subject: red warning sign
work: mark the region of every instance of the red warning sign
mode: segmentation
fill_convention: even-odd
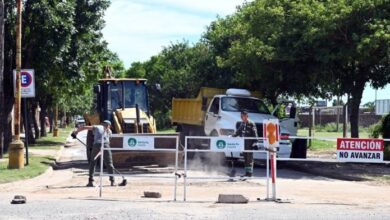
[[[381,139],[370,139],[348,138],[337,138],[337,156],[338,160],[344,161],[359,162],[383,162],[384,141]]]

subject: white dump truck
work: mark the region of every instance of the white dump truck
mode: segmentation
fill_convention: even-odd
[[[232,135],[238,127],[241,121],[240,112],[245,109],[249,115],[249,119],[256,124],[259,138],[263,136],[263,121],[269,119],[274,119],[278,118],[272,114],[264,103],[259,97],[259,92],[253,92],[243,89],[230,89],[226,90],[222,89],[208,88],[203,87],[200,91],[198,97],[191,99],[184,99],[174,98],[172,101],[172,122],[177,125],[177,131],[181,132],[181,140],[183,141],[185,136],[225,136]],[[284,158],[290,157],[292,146],[289,136],[296,136],[297,132],[297,122],[295,116],[295,107],[293,106],[290,110],[293,115],[279,120],[280,126],[280,146],[278,150],[278,156]],[[240,158],[242,155],[238,152],[227,152],[226,157]],[[254,159],[263,159],[265,154],[255,153]]]

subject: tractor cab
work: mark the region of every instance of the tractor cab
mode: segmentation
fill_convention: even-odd
[[[113,123],[113,132],[121,134],[124,133],[155,133],[156,129],[154,118],[150,114],[148,98],[148,93],[146,85],[146,79],[133,79],[123,78],[119,79],[113,78],[100,79],[98,84],[94,86],[95,99],[95,110],[98,116],[98,121],[109,120]]]

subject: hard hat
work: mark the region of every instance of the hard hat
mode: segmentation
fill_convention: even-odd
[[[111,122],[108,120],[104,120],[103,123],[107,125],[111,125]]]

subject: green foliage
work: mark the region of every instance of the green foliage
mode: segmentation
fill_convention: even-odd
[[[311,146],[308,148],[312,151],[327,151],[334,152],[336,148],[336,143],[332,141],[316,140],[312,140],[312,146]]]
[[[390,138],[390,114],[386,114],[381,120],[381,121],[375,124],[370,127],[370,136],[374,138],[378,138],[381,136],[384,138]]]
[[[124,69],[123,63],[119,60],[118,56],[107,49],[107,43],[103,41],[101,31],[104,26],[104,22],[103,18],[104,12],[109,7],[109,0],[98,0],[94,1],[80,0],[63,1],[59,0],[50,1],[44,0],[30,0],[25,2],[23,16],[23,68],[34,68],[36,75],[36,87],[37,94],[36,99],[44,109],[52,108],[55,104],[59,104],[61,109],[75,113],[81,113],[91,108],[92,99],[91,94],[92,86],[101,76],[103,66],[108,65],[112,66],[114,75],[120,76],[123,75]]]
[[[49,166],[51,162],[52,158],[46,157],[31,157],[29,161],[29,166],[25,166],[25,168],[20,170],[8,169],[8,160],[4,162],[0,162],[0,183],[4,183],[11,182],[19,180],[31,178],[39,175],[45,172]]]
[[[32,178],[41,174],[45,172],[53,161],[55,159],[50,156],[34,156],[34,154],[30,154],[29,161],[29,165],[22,169],[17,170],[13,169],[7,169],[8,164],[8,160],[3,161],[5,162],[0,162],[0,183],[12,182],[24,179]],[[50,154],[52,150],[59,150],[61,146],[65,144],[66,139],[73,128],[69,127],[65,129],[59,129],[59,137],[54,137],[50,136],[44,137],[36,141],[36,143],[30,145],[30,153],[34,151],[34,149],[39,149],[42,153],[42,150],[49,150]]]
[[[215,50],[218,66],[222,68],[229,68],[233,73],[233,78],[242,86],[259,90],[275,105],[277,97],[281,95],[299,96],[317,96],[328,98],[332,95],[350,94],[352,136],[357,136],[358,124],[357,115],[363,90],[366,83],[370,83],[375,87],[382,87],[390,82],[389,61],[390,29],[386,28],[390,23],[389,15],[390,5],[387,1],[366,0],[346,1],[342,0],[332,1],[289,1],[257,0],[243,5],[235,14],[213,22],[205,35],[206,42]]]
[[[378,138],[382,135],[383,139],[390,139],[390,113],[389,113],[381,119],[381,121],[374,125],[371,131],[370,137]],[[390,160],[390,142],[388,141],[385,142],[384,159],[386,160]]]
[[[132,64],[130,68],[126,71],[126,77],[142,77],[148,79],[150,99],[150,106],[153,114],[157,121],[158,128],[166,128],[171,126],[170,117],[171,103],[172,97],[180,98],[187,97],[192,97],[196,96],[201,86],[209,86],[227,88],[229,80],[222,75],[218,74],[212,53],[208,47],[204,43],[199,43],[191,47],[187,42],[178,42],[165,47],[161,53],[142,63],[138,62]],[[155,90],[155,84],[161,84],[161,90]]]
[[[381,133],[383,137],[384,138],[389,139],[390,137],[390,113],[386,115],[382,120]]]
[[[370,126],[368,130],[369,130],[370,137],[375,138],[379,138],[380,134],[381,136],[382,125],[381,121],[377,123]]]
[[[357,114],[362,92],[366,83],[370,83],[376,88],[382,87],[390,82],[389,65],[389,48],[390,42],[389,15],[390,5],[386,0],[324,1],[257,0],[245,3],[233,14],[224,18],[220,17],[209,25],[200,42],[192,46],[185,42],[173,44],[165,48],[162,52],[143,63],[134,63],[126,73],[128,77],[146,77],[150,84],[161,83],[162,91],[152,91],[151,108],[160,111],[158,118],[164,125],[168,124],[166,115],[169,111],[172,97],[194,97],[202,86],[207,86],[220,88],[237,87],[261,91],[263,95],[274,107],[278,97],[283,96],[329,98],[334,95],[350,94],[351,118],[352,132],[355,137],[358,129]]]
[[[342,124],[339,124],[339,128],[337,131],[337,127],[336,123],[328,123],[323,126],[319,125],[317,125],[315,127],[315,131],[328,132],[341,132],[342,130]]]

